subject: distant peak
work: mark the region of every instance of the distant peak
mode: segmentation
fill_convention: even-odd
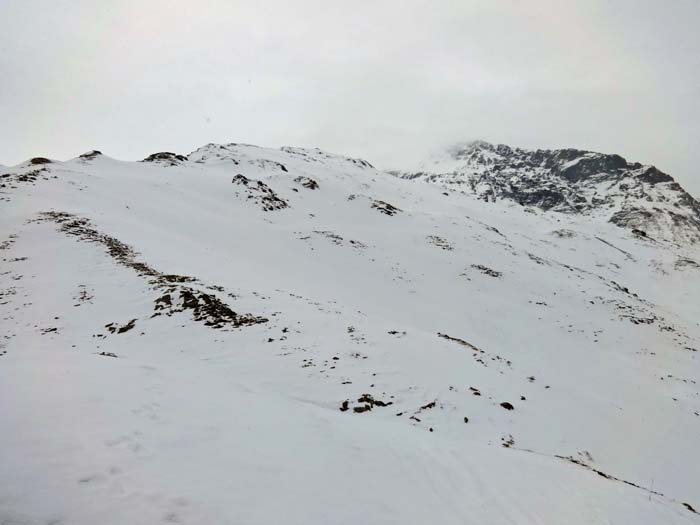
[[[454,156],[458,156],[468,152],[480,150],[494,150],[494,145],[487,141],[479,139],[467,141],[454,143],[446,148],[449,153]]]
[[[646,231],[656,238],[680,242],[687,240],[700,243],[700,204],[691,196],[669,175],[654,167],[628,161],[620,155],[595,152],[573,148],[535,150],[516,148],[501,144],[495,145],[482,140],[476,140],[452,145],[419,164],[416,171],[399,175],[407,179],[420,179],[434,183],[451,185],[489,202],[504,199],[531,208],[574,214],[600,215],[617,225],[631,229]]]

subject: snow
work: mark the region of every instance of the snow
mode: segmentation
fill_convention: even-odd
[[[700,509],[698,352],[700,348],[700,269],[674,266],[679,257],[700,261],[697,248],[642,240],[611,224],[553,213],[527,213],[508,202],[486,203],[455,191],[388,176],[355,159],[302,148],[273,149],[231,144],[203,146],[178,166],[119,161],[103,155],[46,165],[45,179],[2,187],[2,341],[0,355],[0,521],[11,523],[534,523],[699,523],[700,517],[682,504]],[[110,255],[104,244],[67,234],[39,213],[53,210],[88,219],[93,228],[134,248],[137,260],[163,273],[196,277],[189,286],[213,295],[237,312],[266,317],[269,322],[228,330],[211,328],[187,311],[154,317],[154,301],[165,291]],[[268,186],[289,207],[263,212],[256,180]],[[392,404],[357,413],[363,393]],[[105,325],[133,320],[134,329],[111,334]],[[401,210],[390,216],[371,206],[381,200]],[[312,191],[294,180],[302,175],[320,186]],[[255,182],[245,186],[231,183],[238,173]]]
[[[590,155],[585,155],[580,157],[564,163],[562,164],[561,168],[563,171],[572,167],[578,164],[581,160],[585,158]]]

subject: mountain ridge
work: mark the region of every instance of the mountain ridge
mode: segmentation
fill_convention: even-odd
[[[528,150],[479,140],[447,147],[444,151],[421,163],[416,171],[392,171],[395,176],[456,187],[485,201],[505,199],[521,205],[564,213],[601,216],[616,225],[647,234],[653,237],[674,242],[700,242],[700,203],[681,187],[672,177],[653,166],[629,161],[616,154],[607,154],[573,148]]]
[[[390,176],[442,185],[488,202],[506,200],[531,209],[589,216],[595,220],[605,220],[639,235],[655,240],[695,244],[700,242],[700,203],[669,175],[654,166],[628,161],[619,155],[569,148],[533,150],[476,140],[454,144],[425,160],[413,171],[385,170]],[[141,162],[173,167],[188,163],[204,165],[220,164],[255,165],[262,174],[267,168],[285,171],[284,161],[289,158],[318,163],[332,163],[335,167],[349,164],[362,169],[375,169],[367,160],[327,152],[317,148],[288,147],[270,148],[244,143],[207,143],[186,155],[165,151],[149,154]],[[55,161],[42,157],[35,157],[15,166],[24,167],[69,161]],[[82,154],[77,158],[87,162],[103,154],[96,149]]]

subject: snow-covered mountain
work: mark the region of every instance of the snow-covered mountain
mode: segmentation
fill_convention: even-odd
[[[415,172],[397,173],[401,177],[457,186],[483,200],[507,199],[525,206],[567,213],[593,216],[656,238],[682,243],[700,241],[700,204],[671,177],[654,167],[629,162],[617,155],[571,149],[549,150],[527,150],[479,141],[474,141],[450,147],[421,163]]]
[[[700,523],[700,388],[700,256],[691,201],[665,174],[612,157],[565,150],[535,153],[479,144],[456,151],[412,178],[452,184],[428,184],[384,174],[365,161],[308,149],[209,144],[188,155],[158,152],[139,162],[118,161],[95,150],[64,162],[38,157],[3,171],[0,181],[0,310],[4,337],[0,341],[0,523],[306,523],[534,523]],[[623,223],[647,234],[618,227],[621,211],[636,216],[648,208],[653,219]]]

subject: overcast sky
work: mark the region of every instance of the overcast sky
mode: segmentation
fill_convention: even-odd
[[[697,197],[700,191],[700,0],[527,0],[391,1],[79,0],[0,0],[0,164],[14,164],[37,154],[65,160],[95,147],[116,158],[136,160],[161,149],[185,154],[206,142],[246,142],[271,146],[292,145],[314,147],[365,158],[381,167],[408,167],[440,146],[463,140],[480,139],[531,148],[575,147],[619,153],[631,160],[652,163],[675,177]]]

